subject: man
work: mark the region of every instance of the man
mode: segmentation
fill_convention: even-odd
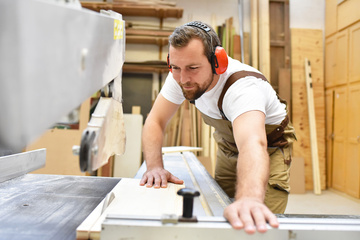
[[[166,187],[168,182],[179,184],[184,182],[164,169],[161,150],[165,128],[168,122],[185,99],[189,100],[197,107],[206,123],[215,127],[216,131],[214,135],[219,148],[215,173],[215,179],[223,189],[231,198],[235,198],[234,202],[225,209],[224,216],[235,229],[243,229],[250,234],[256,231],[266,232],[266,221],[273,227],[278,227],[278,222],[274,213],[283,213],[286,207],[289,188],[289,173],[291,142],[296,138],[287,118],[286,105],[280,101],[275,92],[260,72],[253,68],[230,58],[220,46],[220,40],[212,28],[200,22],[191,22],[175,29],[173,33],[169,38],[169,50],[168,61],[170,72],[162,89],[156,100],[150,113],[146,120],[143,131],[143,151],[147,166],[147,170],[144,174],[140,184],[155,188]]]

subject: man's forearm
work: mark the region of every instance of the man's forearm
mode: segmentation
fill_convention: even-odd
[[[237,166],[237,183],[235,199],[246,198],[253,198],[258,200],[262,202],[264,201],[269,174],[269,157],[265,147],[260,147],[258,148],[249,150],[245,150],[239,153],[238,161]]]
[[[144,155],[144,159],[146,160],[147,168],[162,167],[163,167],[162,156],[162,151],[161,151],[163,139],[163,130],[157,125],[150,122],[146,122],[143,129],[142,140],[143,151]]]

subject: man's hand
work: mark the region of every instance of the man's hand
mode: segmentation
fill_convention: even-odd
[[[255,233],[257,229],[257,231],[263,233],[267,231],[266,221],[271,227],[278,228],[279,224],[275,215],[261,202],[257,200],[249,198],[242,198],[237,200],[231,204],[226,208],[224,212],[224,216],[230,223],[234,229],[244,229],[246,233],[251,234]]]
[[[183,180],[181,180],[173,175],[168,171],[163,168],[160,167],[147,170],[144,174],[140,182],[140,185],[143,186],[146,184],[146,187],[150,187],[154,186],[154,188],[161,188],[159,187],[165,188],[167,187],[167,183],[170,182],[177,184],[183,184]]]

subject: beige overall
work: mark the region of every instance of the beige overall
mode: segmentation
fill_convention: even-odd
[[[289,181],[290,179],[289,172],[291,160],[292,142],[296,139],[294,130],[287,117],[280,125],[265,125],[268,142],[268,148],[267,148],[270,158],[270,174],[265,199],[265,203],[273,213],[284,213],[288,199],[288,194],[290,190]],[[215,128],[214,137],[218,145],[217,159],[215,171],[215,179],[217,182],[228,195],[231,199],[235,196],[236,181],[237,179],[236,174],[238,151],[233,134],[232,125],[230,121],[222,119],[214,119],[204,114],[202,114],[205,123]],[[226,92],[228,87],[224,87]],[[218,107],[223,111],[222,110],[222,106]]]

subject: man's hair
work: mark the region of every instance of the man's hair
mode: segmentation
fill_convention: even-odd
[[[176,48],[181,48],[187,46],[191,39],[197,38],[202,41],[204,45],[204,54],[208,59],[211,64],[211,57],[213,53],[216,46],[221,46],[221,42],[218,36],[212,27],[199,21],[195,21],[195,23],[201,24],[205,25],[211,29],[207,32],[200,28],[195,26],[187,25],[183,25],[176,28],[169,38],[169,46]]]

